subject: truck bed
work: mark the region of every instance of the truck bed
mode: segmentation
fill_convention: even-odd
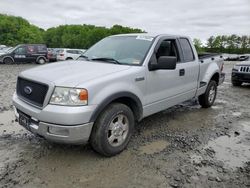
[[[199,60],[203,60],[207,58],[212,58],[216,56],[220,56],[221,59],[222,57],[222,55],[218,53],[202,53],[198,54],[198,56]]]

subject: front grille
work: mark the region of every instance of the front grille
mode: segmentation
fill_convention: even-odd
[[[241,72],[250,73],[250,66],[241,66],[239,70],[239,72]]]
[[[17,91],[17,95],[27,101],[37,106],[42,107],[48,90],[48,85],[24,79],[19,77],[17,82],[17,86],[16,91]]]

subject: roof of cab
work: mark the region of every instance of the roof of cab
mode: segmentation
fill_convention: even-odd
[[[156,38],[154,37],[163,36],[177,38],[182,37],[189,38],[188,36],[180,35],[163,34],[155,33],[130,33],[128,34],[122,34],[112,35],[115,36],[146,36]]]

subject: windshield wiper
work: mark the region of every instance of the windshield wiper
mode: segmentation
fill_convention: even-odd
[[[123,64],[117,60],[113,58],[103,57],[99,57],[101,58],[96,58],[90,59],[96,61],[101,61],[112,62],[116,64]]]

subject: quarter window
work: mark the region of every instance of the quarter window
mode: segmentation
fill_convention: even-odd
[[[194,60],[195,59],[194,56],[193,51],[190,44],[188,40],[184,38],[181,38],[180,41],[181,47],[183,52],[184,60],[185,62],[189,62]]]

